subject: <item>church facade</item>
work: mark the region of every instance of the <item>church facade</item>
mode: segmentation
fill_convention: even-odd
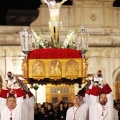
[[[98,70],[102,70],[104,80],[108,83],[109,83],[113,90],[114,98],[116,99],[120,99],[119,83],[120,79],[120,24],[120,8],[113,8],[113,0],[105,0],[107,1],[101,0],[83,0],[85,1],[79,0],[74,0],[72,6],[62,6],[60,14],[60,20],[62,21],[63,25],[62,29],[60,29],[59,40],[64,41],[65,34],[67,33],[69,29],[77,29],[79,32],[80,26],[84,26],[90,34],[89,43],[89,49],[86,54],[86,56],[88,59],[88,74],[95,74]],[[21,50],[20,43],[19,32],[24,28],[21,26],[0,26],[0,66],[0,73],[2,80],[6,80],[6,73],[11,70],[14,74],[21,75],[22,73],[21,66],[24,55]],[[41,31],[44,33],[45,37],[46,40],[50,40],[50,31],[48,25],[49,17],[49,13],[47,5],[43,4],[39,9],[39,13],[38,17],[35,21],[31,23],[30,27],[34,29],[37,32]],[[40,86],[40,87],[37,94],[42,94],[40,98],[40,96],[38,96],[38,100],[42,103],[42,102],[46,101],[46,93],[47,91],[46,86]],[[74,92],[75,94],[79,91],[78,85],[74,85]]]

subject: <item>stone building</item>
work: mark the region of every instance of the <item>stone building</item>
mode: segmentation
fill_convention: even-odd
[[[86,55],[89,64],[88,71],[89,74],[94,74],[98,70],[102,70],[104,78],[105,79],[107,83],[109,83],[113,90],[114,98],[116,99],[120,99],[120,82],[119,84],[120,78],[120,8],[114,7],[113,6],[113,0],[74,0],[73,5],[69,6],[62,6],[60,16],[60,18],[63,23],[63,27],[60,31],[60,40],[63,40],[65,35],[70,28],[72,29],[76,28],[79,30],[80,26],[83,25],[90,33],[89,45],[89,49]],[[3,80],[7,77],[6,76],[7,71],[11,71],[15,74],[20,74],[22,73],[21,68],[22,58],[23,60],[24,55],[21,51],[19,33],[22,29],[23,26],[0,26],[0,61],[1,65],[0,70],[0,74]],[[47,5],[44,4],[43,3],[39,9],[39,14],[37,19],[30,24],[30,28],[31,27],[37,32],[42,31],[44,34],[46,39],[50,41],[50,32],[48,27],[49,15],[48,9]],[[41,86],[38,91],[38,94],[43,94],[38,97],[39,102],[47,101],[51,101],[53,100],[47,100],[50,99],[46,97],[46,94],[49,95],[50,89],[49,91],[50,86]],[[71,86],[73,91],[71,94],[75,94],[79,91],[78,85]],[[68,100],[71,99],[68,95]],[[62,99],[61,96],[58,100]]]

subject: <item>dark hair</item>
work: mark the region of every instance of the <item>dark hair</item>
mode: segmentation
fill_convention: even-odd
[[[14,98],[16,101],[16,97],[13,95],[9,95],[7,98],[7,103],[9,98]]]
[[[106,94],[103,90],[102,92],[100,92],[99,97],[99,99],[102,94]]]
[[[13,95],[9,95],[7,98],[7,99],[10,98],[17,98]]]
[[[44,105],[40,105],[42,106],[40,107],[45,109],[45,106]]]
[[[78,95],[76,95],[73,97],[78,96],[79,98],[79,100],[80,98],[81,100],[80,95],[76,94]]]
[[[51,106],[51,109],[53,109],[53,104],[51,103],[49,103],[47,104]]]
[[[48,103],[48,106],[49,104],[52,108],[53,107],[52,103]]]

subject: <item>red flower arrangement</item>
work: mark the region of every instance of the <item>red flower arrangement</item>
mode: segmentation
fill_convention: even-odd
[[[29,59],[50,59],[65,58],[81,58],[82,57],[80,51],[72,49],[60,48],[59,49],[55,48],[46,48],[42,49],[36,49],[31,52],[28,56]]]

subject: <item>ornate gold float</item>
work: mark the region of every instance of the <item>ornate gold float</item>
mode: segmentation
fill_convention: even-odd
[[[64,81],[61,79],[66,79],[66,82],[68,82],[68,84],[77,83],[85,82],[85,78],[87,77],[87,72],[88,66],[87,59],[85,58],[77,58],[75,59],[72,58],[68,59],[23,59],[22,68],[23,74],[23,78],[27,79],[26,80],[26,82],[31,82],[44,83],[45,85],[45,81],[46,77],[48,80],[49,78],[48,83],[53,83],[59,81]],[[33,81],[30,81],[31,80]]]
[[[23,53],[25,53],[27,57],[24,58],[22,64],[23,78],[25,78],[25,83],[29,83],[32,84],[36,83],[41,84],[49,84],[47,83],[56,84],[63,84],[63,83],[71,85],[76,83],[80,84],[85,82],[85,78],[87,77],[87,73],[88,65],[87,58],[85,58],[85,53],[87,52],[88,44],[87,39],[88,41],[88,32],[82,27],[80,32],[79,35],[81,36],[77,36],[78,40],[76,43],[72,41],[76,38],[76,34],[74,29],[73,31],[71,30],[69,31],[65,38],[64,43],[56,43],[56,45],[59,45],[58,48],[52,48],[49,45],[48,41],[45,40],[42,33],[38,34],[32,30],[32,33],[28,28],[24,28],[23,31],[20,32],[21,41],[21,45]],[[37,49],[32,47],[36,47],[37,45]],[[33,43],[33,39],[34,37],[34,41]]]

